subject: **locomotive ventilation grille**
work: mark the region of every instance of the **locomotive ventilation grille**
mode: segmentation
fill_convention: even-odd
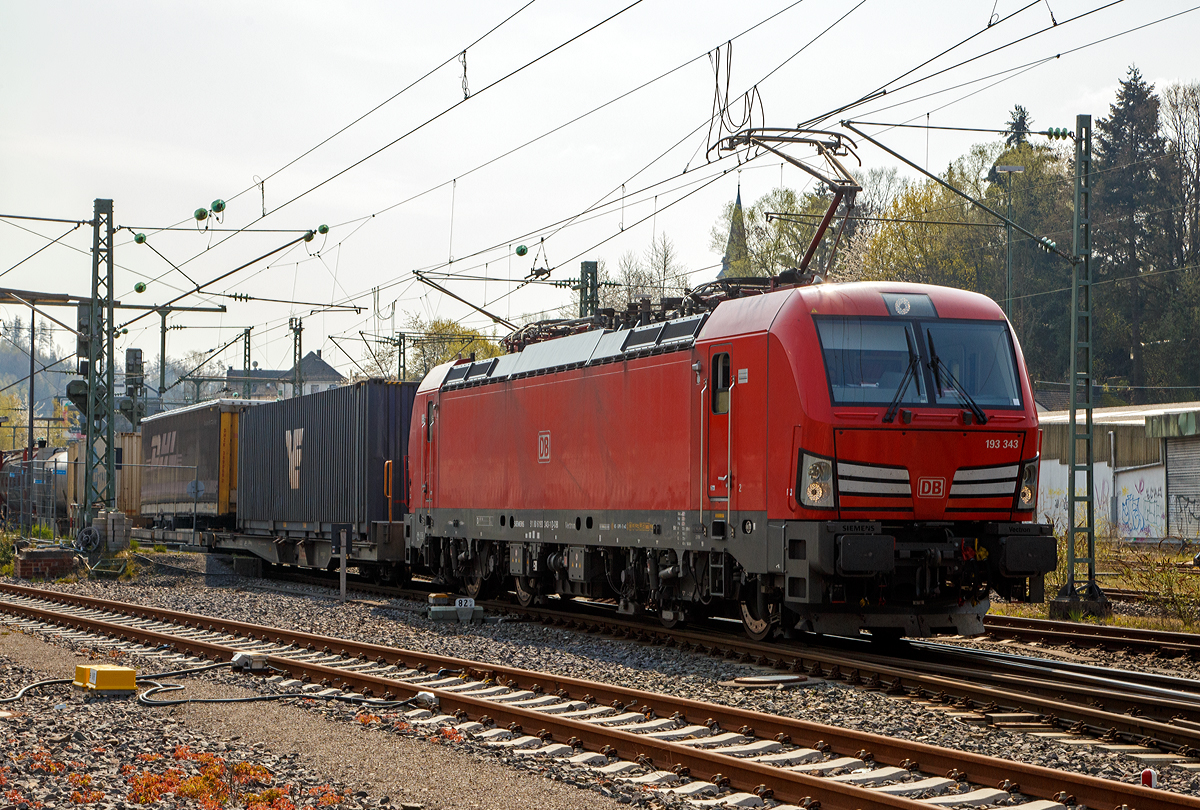
[[[912,494],[910,479],[908,470],[901,467],[889,467],[839,462],[837,464],[837,474],[838,488],[841,495],[848,497],[877,498],[911,498]]]
[[[950,492],[950,498],[1012,498],[1016,489],[1020,468],[1018,464],[1006,465],[982,468],[960,469],[955,474]]]

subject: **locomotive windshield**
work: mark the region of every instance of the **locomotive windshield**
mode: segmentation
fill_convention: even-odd
[[[938,321],[923,324],[925,349],[932,355],[935,351],[941,366],[950,373],[943,373],[940,386],[934,385],[935,403],[957,405],[960,399],[954,389],[956,385],[981,407],[1003,408],[1021,406],[1021,397],[1008,330],[1003,322],[959,321]]]
[[[1010,408],[1022,406],[1013,348],[1004,322],[869,318],[830,316],[816,319],[833,405],[930,404],[961,407],[966,398],[985,408]],[[918,374],[906,385],[906,372],[917,357]],[[935,373],[933,357],[938,359]]]
[[[912,360],[912,353],[919,342],[913,332],[913,322],[890,319],[868,319],[848,317],[819,318],[817,324],[834,404],[889,404],[894,401],[905,382],[906,372]],[[905,403],[928,403],[928,389],[926,385],[908,384],[899,402]]]

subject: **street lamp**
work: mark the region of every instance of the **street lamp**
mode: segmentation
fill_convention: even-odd
[[[1025,167],[1018,165],[997,165],[995,171],[1008,175],[1008,213],[1006,225],[1007,246],[1005,314],[1011,321],[1012,293],[1013,278],[1012,273],[1012,184],[1011,177],[1013,173],[1023,173]]]

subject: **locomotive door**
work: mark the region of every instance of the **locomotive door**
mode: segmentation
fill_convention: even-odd
[[[716,509],[728,509],[731,489],[733,378],[731,374],[730,344],[724,344],[710,348],[709,374],[707,398],[708,422],[707,434],[705,438],[706,450],[705,490],[712,507]]]
[[[425,413],[422,414],[423,474],[423,505],[427,508],[431,507],[434,493],[436,462],[436,438],[435,421],[436,405],[433,394],[426,401]]]

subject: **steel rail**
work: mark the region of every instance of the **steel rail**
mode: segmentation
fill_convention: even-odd
[[[1200,725],[1196,706],[1142,689],[1129,689],[1111,680],[1103,684],[1076,674],[1067,679],[1061,671],[1039,678],[1027,671],[998,672],[993,662],[970,669],[943,661],[917,661],[861,652],[843,654],[790,641],[756,642],[737,636],[679,628],[669,629],[640,621],[595,613],[566,612],[536,605],[523,608],[500,600],[476,600],[478,604],[589,632],[612,632],[640,642],[677,646],[703,653],[839,680],[900,695],[929,698],[973,711],[1036,713],[1046,722],[1048,730],[1059,727],[1116,742],[1123,741],[1177,751],[1190,756],[1200,754]],[[360,584],[363,591],[420,599],[428,594],[415,590]],[[301,575],[287,579],[324,585],[322,578]],[[1162,676],[1123,672],[1129,677],[1158,682]],[[964,655],[978,652],[969,647],[956,647]],[[1055,663],[1056,668],[1069,668],[1070,664]]]
[[[1200,658],[1200,635],[1187,633],[1138,629],[1112,626],[993,615],[985,617],[985,633],[991,637],[1041,641],[1062,645],[1092,645],[1149,651],[1168,656],[1187,656],[1195,659]]]
[[[0,592],[164,622],[313,649],[362,660],[372,659],[404,666],[462,670],[510,680],[514,686],[591,698],[599,703],[646,706],[667,717],[676,712],[693,723],[712,717],[725,728],[748,727],[761,739],[776,736],[794,743],[822,740],[838,751],[868,750],[876,762],[910,768],[915,758],[923,772],[949,772],[981,784],[1017,783],[1024,794],[1049,799],[1066,792],[1090,807],[1107,807],[1118,801],[1138,810],[1200,807],[1200,799],[1052,769],[814,723],[546,673],[535,672],[253,624],[0,583]],[[611,744],[624,759],[644,755],[659,762],[681,764],[703,779],[724,773],[738,789],[749,790],[769,779],[777,799],[797,802],[816,793],[828,808],[926,808],[927,804],[719,754],[590,724],[393,679],[272,655],[269,662],[295,676],[339,685],[365,694],[413,696],[419,691],[435,692],[444,712],[458,711],[546,731],[555,739],[577,738],[588,744]],[[225,658],[240,647],[234,642],[215,642],[10,602],[0,608],[39,621],[47,621],[214,658]]]
[[[1039,684],[1028,675],[1018,676],[978,669],[952,668],[942,664],[923,664],[918,670],[911,659],[901,662],[871,653],[842,654],[781,642],[767,643],[732,637],[714,638],[711,634],[677,629],[671,630],[608,617],[574,617],[543,608],[524,608],[521,612],[591,632],[602,632],[611,626],[627,637],[651,643],[678,645],[685,649],[811,675],[836,679],[908,696],[931,697],[956,704],[965,709],[985,708],[989,711],[1035,712],[1044,716],[1051,727],[1060,726],[1099,736],[1117,735],[1126,740],[1192,755],[1200,748],[1200,728],[1168,722],[1175,707],[1167,701],[1138,694],[1123,694],[1112,687],[1104,689],[1067,683]],[[1122,713],[1135,706],[1139,711],[1156,703],[1164,707],[1165,718],[1139,717]],[[1121,711],[1110,711],[1093,704],[1101,699],[1109,706],[1121,706]],[[1068,702],[1057,697],[1066,694],[1078,695],[1078,702]],[[938,669],[956,674],[957,678],[938,673]],[[995,686],[982,685],[979,680],[990,680]]]
[[[992,663],[971,670],[943,662],[917,662],[861,652],[844,654],[787,641],[757,642],[737,636],[677,628],[671,629],[634,620],[593,613],[566,612],[543,606],[520,606],[497,600],[476,600],[479,605],[520,614],[548,623],[591,632],[611,632],[640,642],[678,646],[688,650],[838,680],[901,695],[930,698],[974,711],[1035,713],[1041,715],[1049,730],[1058,727],[1107,739],[1154,746],[1192,756],[1200,753],[1200,726],[1196,722],[1197,707],[1150,695],[1144,690],[1125,692],[1116,684],[1074,683],[1062,678],[1049,682],[1024,672],[997,672]],[[424,592],[359,584],[366,591],[422,599]],[[288,579],[324,585],[321,578],[302,575]],[[959,647],[964,654],[973,652],[972,648]]]

